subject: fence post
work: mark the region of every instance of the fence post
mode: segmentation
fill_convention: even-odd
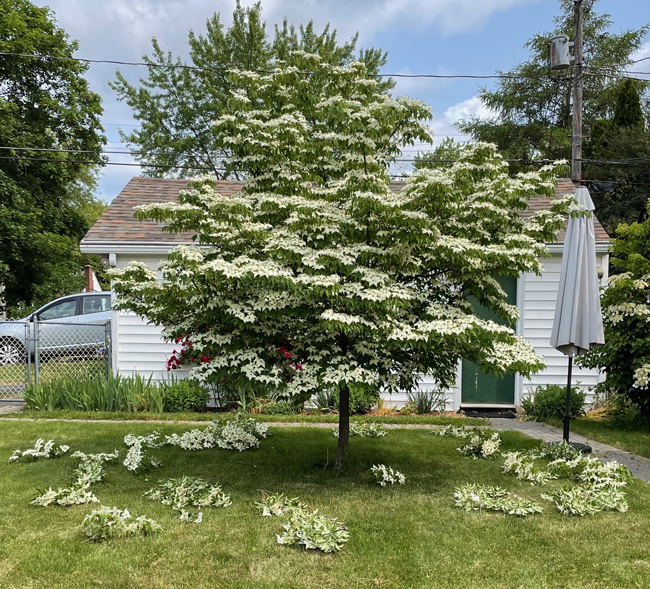
[[[39,325],[38,320],[35,314],[33,318],[34,334],[33,342],[34,344],[34,383],[38,386],[39,380]]]
[[[106,361],[107,377],[110,377],[112,369],[112,353],[111,330],[111,320],[108,320],[105,324],[104,344],[106,356]]]
[[[31,384],[31,330],[30,321],[26,320],[24,325],[25,329],[25,348],[27,357],[26,364],[27,367],[26,382],[27,385]]]

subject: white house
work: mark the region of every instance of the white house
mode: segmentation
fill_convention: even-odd
[[[473,363],[464,361],[459,364],[456,386],[447,392],[448,408],[453,409],[475,407],[513,408],[535,387],[547,384],[566,384],[567,358],[549,346],[549,342],[559,279],[564,231],[560,231],[556,243],[549,244],[551,256],[543,261],[543,275],[525,274],[516,279],[509,279],[502,282],[510,300],[518,304],[520,315],[516,329],[546,361],[546,369],[529,379],[514,374],[500,379],[485,375]],[[180,191],[188,185],[186,180],[133,177],[81,241],[81,253],[100,254],[109,266],[122,268],[132,261],[141,261],[155,269],[172,247],[184,243],[192,243],[191,235],[163,233],[160,223],[140,223],[133,218],[133,208],[142,204],[177,200]],[[166,362],[174,347],[160,338],[161,329],[130,313],[114,311],[112,325],[113,369],[123,374],[138,373],[158,379],[167,378]],[[600,278],[603,284],[607,281],[609,236],[596,219],[595,225],[597,256]],[[574,383],[588,390],[604,378],[597,371],[575,368],[573,374]],[[525,216],[549,207],[551,198],[533,196]],[[573,195],[576,187],[570,180],[559,180],[556,196]],[[219,182],[216,189],[223,194],[233,194],[241,189],[241,183]],[[406,395],[393,395],[388,401],[397,404],[406,401]],[[420,386],[426,390],[435,386],[425,375]],[[400,184],[396,183],[394,189],[399,190]]]

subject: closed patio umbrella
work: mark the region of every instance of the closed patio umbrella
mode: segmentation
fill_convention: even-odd
[[[563,437],[568,444],[569,438],[569,423],[572,363],[574,358],[599,345],[604,344],[604,338],[597,271],[593,214],[594,206],[588,190],[584,187],[579,187],[576,191],[575,198],[580,206],[589,211],[589,215],[573,216],[569,219],[564,242],[561,271],[555,312],[550,344],[568,357],[568,373],[566,406]]]

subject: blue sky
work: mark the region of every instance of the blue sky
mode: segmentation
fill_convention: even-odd
[[[497,69],[508,70],[528,56],[523,44],[535,33],[553,30],[553,17],[559,13],[559,3],[553,0],[263,0],[263,15],[270,31],[285,16],[296,25],[313,19],[320,30],[329,21],[343,41],[359,30],[359,47],[375,46],[388,51],[387,73],[421,73],[490,75]],[[155,35],[165,49],[184,56],[188,29],[202,32],[207,18],[215,11],[220,12],[225,23],[230,22],[235,0],[114,0],[98,2],[93,0],[35,0],[36,4],[50,7],[54,11],[59,25],[80,42],[78,57],[137,61],[151,49],[150,38]],[[485,113],[476,97],[481,84],[491,88],[495,81],[459,80],[401,79],[396,93],[424,100],[433,110],[434,145],[448,134],[457,135],[452,123],[459,118]],[[119,127],[130,130],[135,122],[127,105],[119,102],[107,82],[114,78],[115,66],[96,64],[86,73],[92,88],[102,96],[105,113],[103,119],[110,148],[120,147]],[[646,0],[599,0],[596,10],[611,14],[614,33],[650,23],[650,2]],[[119,192],[130,178],[139,173],[139,168],[108,166],[103,170],[98,196],[108,202]],[[122,72],[133,82],[147,75],[144,68],[123,67]],[[638,57],[650,56],[650,39],[648,35]],[[129,156],[116,155],[111,161],[133,162]],[[650,65],[644,65],[643,71],[650,71]]]

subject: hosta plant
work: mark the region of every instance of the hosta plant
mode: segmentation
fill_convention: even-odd
[[[509,515],[514,515],[523,517],[542,512],[543,508],[538,503],[522,498],[499,487],[479,485],[477,484],[467,484],[455,490],[454,497],[456,506],[468,511],[479,510],[477,511],[486,510],[499,511]]]
[[[527,481],[535,484],[542,485],[553,479],[557,478],[557,474],[550,472],[546,469],[537,468],[535,465],[535,457],[522,452],[506,452],[502,454],[505,459],[501,470],[505,473],[510,473],[515,475],[517,479]]]
[[[404,474],[394,469],[383,464],[371,466],[371,471],[375,479],[376,483],[383,487],[395,484],[405,484],[406,478]]]
[[[470,437],[466,438],[467,442],[463,446],[457,449],[464,455],[474,459],[483,458],[492,458],[498,455],[501,442],[500,435],[496,433],[483,432],[478,430]]]
[[[542,494],[541,497],[554,502],[560,513],[567,515],[582,516],[591,515],[603,511],[614,511],[625,512],[629,509],[625,494],[620,488],[612,487],[596,487],[592,485],[577,485],[572,487],[565,486],[555,494]]]
[[[180,478],[170,479],[160,482],[154,487],[145,492],[144,496],[155,501],[160,501],[163,505],[167,505],[180,512],[180,520],[190,523],[200,523],[202,519],[202,511],[195,515],[186,508],[192,507],[200,510],[206,507],[225,507],[231,505],[231,498],[226,495],[218,484],[211,485],[199,477],[190,477],[184,476]]]
[[[13,455],[8,459],[9,463],[22,462],[31,462],[43,459],[59,457],[68,452],[70,446],[56,444],[54,440],[46,441],[40,437],[36,442],[34,447],[23,451],[19,449],[15,450]]]
[[[158,532],[163,529],[157,522],[144,516],[133,518],[127,509],[121,510],[115,507],[108,507],[102,505],[99,509],[93,510],[90,514],[86,515],[82,523],[82,527],[89,540],[96,542],[117,537],[124,537],[136,535],[142,535],[147,536]]]
[[[302,545],[306,549],[320,550],[326,553],[330,553],[341,550],[343,546],[349,539],[349,533],[346,526],[337,520],[314,511],[306,511],[301,509],[291,510],[289,522],[283,525],[284,531],[281,535],[277,535],[277,543],[285,545]]]
[[[262,500],[255,504],[260,511],[262,516],[280,516],[298,510],[307,511],[307,505],[302,503],[298,497],[291,498],[281,493],[272,493],[262,492]]]
[[[158,448],[165,444],[164,440],[159,432],[154,432],[147,436],[137,436],[130,434],[124,437],[124,442],[129,448],[123,463],[124,467],[135,474],[141,474],[162,466],[162,462],[146,454],[146,448]]]

